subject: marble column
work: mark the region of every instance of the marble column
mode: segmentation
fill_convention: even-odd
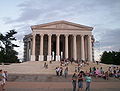
[[[77,52],[76,39],[76,35],[73,35],[73,56],[74,60],[77,60]]]
[[[84,39],[84,35],[81,35],[81,58],[84,62],[85,58],[85,52]]]
[[[33,34],[32,37],[33,37],[32,42],[32,50],[31,61],[35,61],[35,50],[36,38],[36,34]]]
[[[29,41],[27,40],[26,46],[27,46],[26,50],[27,48],[27,54],[26,57],[27,55],[27,60],[29,60]]]
[[[66,34],[65,37],[65,57],[67,60],[68,56],[68,36],[70,36]]]
[[[44,61],[43,50],[43,40],[44,34],[40,34],[40,50],[39,61]]]
[[[30,39],[28,42],[28,60],[30,60],[30,55],[31,57],[30,50]]]
[[[56,36],[56,61],[60,61],[60,54],[58,53],[60,53],[59,49],[60,51],[60,35],[58,33]]]
[[[51,55],[51,40],[52,34],[48,34],[48,50],[47,61],[51,61],[52,56]]]
[[[92,46],[91,35],[88,35],[88,61],[92,61]]]

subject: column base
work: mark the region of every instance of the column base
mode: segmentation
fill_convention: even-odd
[[[56,56],[56,61],[60,61],[60,56]]]
[[[51,61],[52,57],[51,55],[47,55],[47,61]]]
[[[31,57],[30,61],[35,61],[35,55],[31,55]]]
[[[92,57],[92,55],[89,55],[88,57],[88,61],[91,62],[93,62]]]
[[[93,62],[93,60],[92,59],[88,59],[89,62]]]
[[[93,62],[93,60],[91,59],[87,60],[90,62]]]
[[[83,59],[82,57],[81,60],[85,61],[84,57]]]
[[[44,56],[43,55],[39,55],[39,61],[44,61]]]
[[[77,60],[77,58],[74,58],[74,60]]]

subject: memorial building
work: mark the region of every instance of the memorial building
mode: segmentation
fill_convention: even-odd
[[[24,61],[48,61],[52,60],[59,61],[62,59],[67,59],[67,58],[76,60],[78,59],[88,61],[94,61],[94,47],[93,49],[94,39],[92,33],[93,27],[91,27],[83,25],[70,22],[66,21],[57,21],[48,23],[44,24],[36,25],[31,26],[32,33],[27,35],[26,34],[23,40],[24,42]]]

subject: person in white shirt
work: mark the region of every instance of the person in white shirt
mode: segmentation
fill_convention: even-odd
[[[4,89],[7,79],[8,76],[7,71],[3,71],[2,74],[3,79],[1,80],[3,81],[2,85],[2,89],[5,90],[5,87]]]
[[[0,91],[6,90],[4,88],[4,87],[6,83],[7,75],[7,71],[4,71],[0,70]]]

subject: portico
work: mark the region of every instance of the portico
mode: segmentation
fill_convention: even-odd
[[[29,49],[26,49],[26,54],[30,54],[28,56],[31,62],[32,61],[44,61],[44,60],[48,61],[52,60],[59,61],[63,58],[67,59],[68,58],[73,58],[75,60],[80,59],[82,60],[93,61],[92,54],[93,49],[92,51],[93,45],[92,47],[93,42],[92,29],[94,28],[86,26],[69,22],[67,21],[55,21],[57,22],[52,22],[50,23],[37,25],[31,26],[32,32],[29,36],[24,38],[24,41],[28,39],[30,39],[30,41],[25,45],[29,45],[28,43],[32,44],[31,45]],[[30,50],[32,51],[27,51]],[[28,53],[29,52],[31,53]]]

